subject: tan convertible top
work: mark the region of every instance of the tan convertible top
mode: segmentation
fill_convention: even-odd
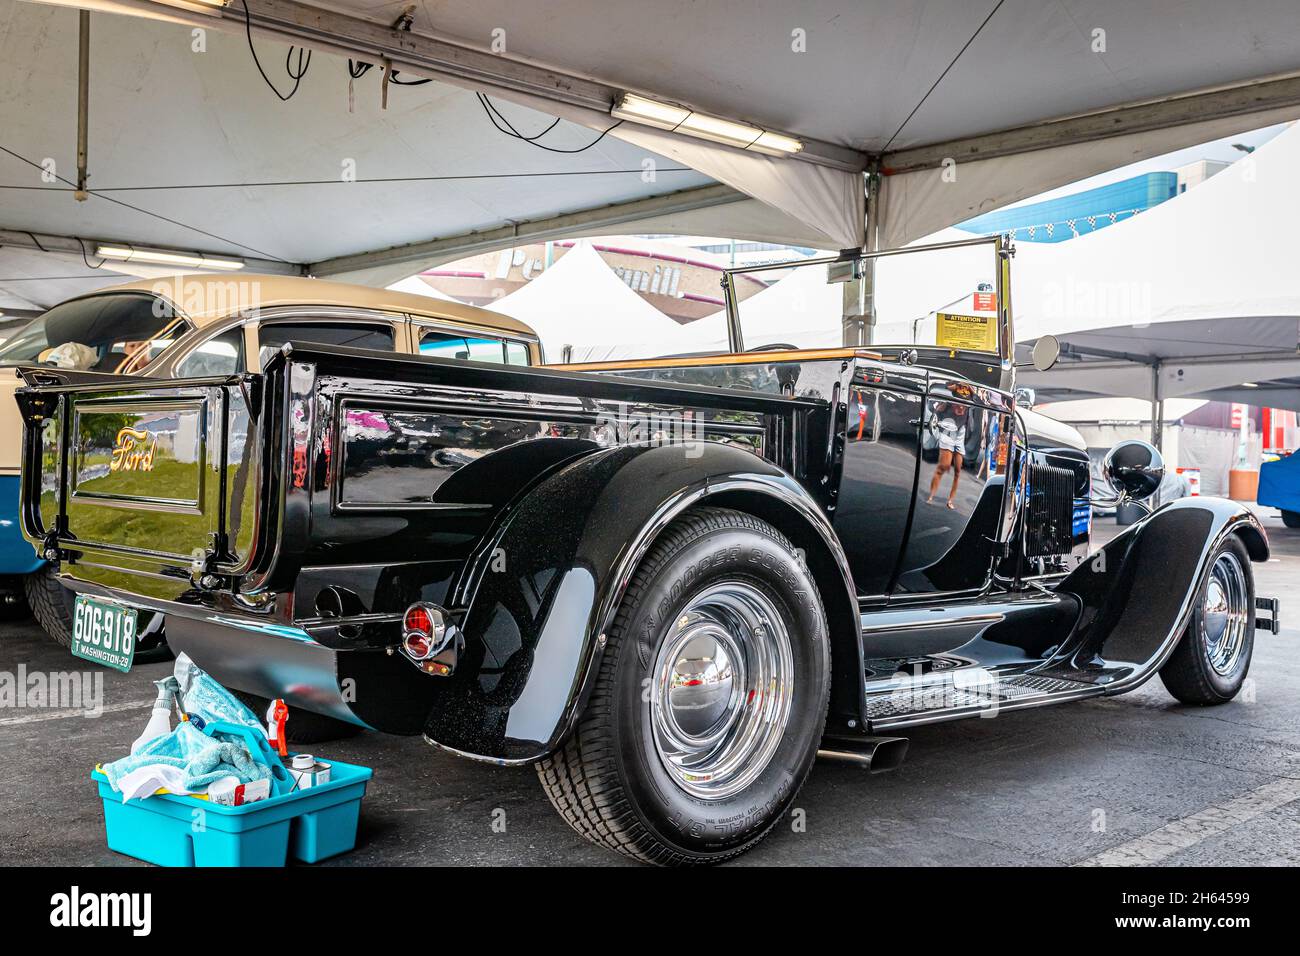
[[[163,278],[138,280],[97,290],[75,298],[80,299],[121,292],[142,292],[160,295],[168,299],[197,326],[203,327],[239,311],[296,305],[353,308],[410,314],[414,316],[448,320],[535,338],[536,334],[528,325],[504,315],[472,306],[414,294],[294,276],[249,274],[242,273],[184,274]]]

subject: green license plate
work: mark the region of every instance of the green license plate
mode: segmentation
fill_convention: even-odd
[[[132,665],[136,640],[137,610],[86,596],[78,596],[75,600],[72,648],[72,655],[124,672],[129,671]]]

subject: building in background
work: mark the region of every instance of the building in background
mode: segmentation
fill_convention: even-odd
[[[766,243],[740,242],[714,237],[616,236],[591,240],[591,245],[617,277],[659,311],[683,324],[718,311],[724,304],[720,282],[723,270],[732,266],[801,259],[818,254],[816,250]],[[485,306],[525,286],[566,255],[575,246],[573,241],[526,244],[509,250],[478,255],[423,272],[418,278],[440,293],[472,305]],[[779,272],[764,277],[741,276],[736,289],[742,300],[781,278]]]
[[[1136,215],[1177,195],[1181,192],[1179,171],[1149,173],[1074,194],[992,212],[958,224],[957,228],[976,234],[1010,233],[1016,241],[1041,242],[1061,242],[1096,231]]]

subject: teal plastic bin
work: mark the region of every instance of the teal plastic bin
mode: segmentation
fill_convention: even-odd
[[[330,760],[331,778],[327,784],[290,792],[289,778],[277,756],[270,752],[262,737],[263,759],[273,768],[273,795],[265,800],[240,806],[224,806],[190,796],[159,794],[124,804],[103,773],[97,770],[93,774],[103,805],[107,843],[111,850],[162,866],[285,866],[289,855],[308,864],[352,850],[355,844],[360,808],[372,769]],[[219,724],[207,729],[243,734],[240,728]],[[247,734],[250,747],[257,746],[256,733]]]

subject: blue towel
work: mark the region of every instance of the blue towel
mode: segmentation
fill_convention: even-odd
[[[186,773],[185,786],[190,791],[200,792],[217,779],[226,776],[234,776],[242,783],[269,777],[272,773],[267,766],[254,760],[244,743],[231,735],[218,733],[210,738],[187,721],[181,723],[170,733],[152,740],[137,753],[104,765],[102,769],[114,788],[119,790],[118,781],[124,775],[145,766],[164,765],[180,768]]]
[[[201,717],[204,722],[220,721],[262,730],[262,725],[257,716],[218,682],[195,664],[183,651],[176,659],[174,674],[180,688],[178,699],[183,712]]]

